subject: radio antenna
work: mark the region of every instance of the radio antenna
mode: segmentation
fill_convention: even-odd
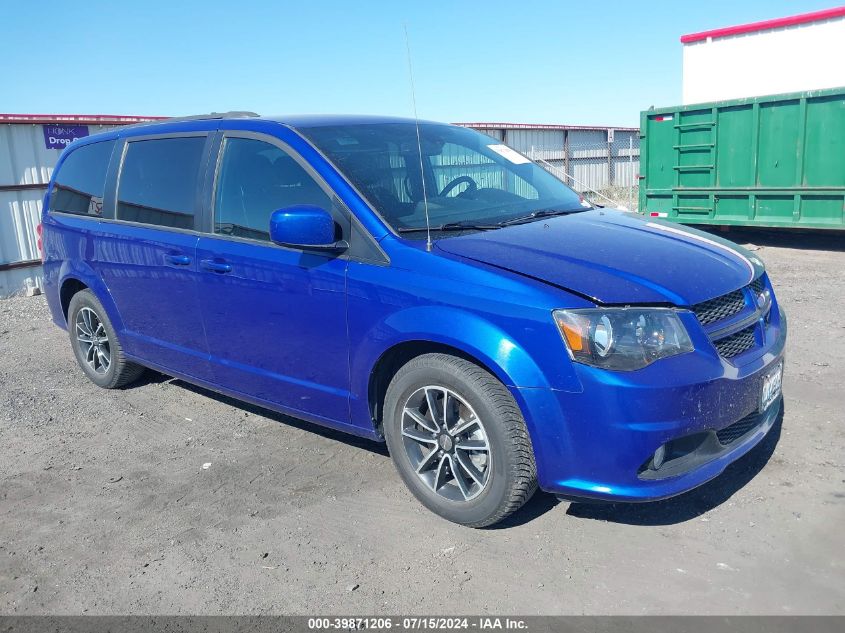
[[[404,29],[408,67],[414,116],[419,156],[420,171],[426,226],[426,250],[430,252],[432,248],[431,232],[426,187],[425,175],[423,165],[423,157],[421,147],[421,141],[419,121],[416,102],[414,81],[408,32],[407,23],[404,23]]]

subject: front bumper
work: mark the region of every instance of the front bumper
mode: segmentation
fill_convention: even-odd
[[[786,335],[786,318],[778,308],[777,316],[769,327],[767,345],[741,365],[734,365],[698,344],[696,352],[659,361],[642,370],[631,372],[611,372],[579,365],[577,369],[583,389],[577,393],[545,389],[519,389],[514,391],[523,406],[533,442],[540,488],[567,498],[636,502],[662,499],[684,493],[718,476],[729,465],[757,445],[775,424],[783,407],[780,397],[764,411],[758,413],[763,379],[783,360]],[[689,456],[671,460],[655,472],[645,467],[657,448],[668,442],[689,449]],[[740,422],[741,434],[732,436],[728,428]],[[717,430],[726,443],[717,440]]]

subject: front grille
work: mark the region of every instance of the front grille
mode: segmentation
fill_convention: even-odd
[[[737,314],[743,310],[745,306],[745,301],[742,289],[740,289],[710,300],[699,303],[692,306],[692,310],[702,325],[707,325],[728,318]]]
[[[736,290],[721,296],[693,305],[692,310],[702,325],[706,325],[723,320],[740,313],[745,307],[744,289],[749,289],[755,298],[765,289],[765,284],[762,276],[756,279],[744,288]]]
[[[721,356],[728,359],[732,358],[752,348],[755,344],[754,330],[757,325],[752,325],[719,340],[712,342]]]
[[[744,436],[755,428],[760,424],[762,417],[758,412],[749,415],[735,423],[716,432],[717,437],[720,443],[725,446],[734,442],[738,439]]]
[[[746,303],[746,293],[751,293],[756,305],[757,297],[767,288],[762,275],[746,286],[716,298],[695,304],[691,308],[701,324],[705,326],[723,321],[744,312],[748,308],[749,318],[752,313],[751,309]],[[731,359],[754,347],[756,343],[754,332],[756,325],[752,325],[715,341],[712,341],[721,357]]]

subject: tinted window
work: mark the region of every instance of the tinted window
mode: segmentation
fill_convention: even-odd
[[[217,183],[214,218],[216,233],[261,240],[269,240],[269,219],[274,210],[294,205],[314,205],[327,210],[331,209],[331,199],[299,164],[287,153],[275,146],[259,140],[236,138],[226,138],[224,146],[224,152]]]
[[[104,141],[83,146],[73,151],[66,157],[55,178],[54,186],[50,198],[50,210],[77,214],[98,216],[102,215],[102,206],[107,169],[115,141]]]
[[[125,220],[170,227],[193,229],[197,189],[201,160],[206,139],[203,137],[171,138],[129,142],[121,171],[118,198],[117,218]]]

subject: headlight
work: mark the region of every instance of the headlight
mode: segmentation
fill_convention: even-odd
[[[553,315],[572,360],[600,368],[625,371],[640,369],[659,359],[692,351],[694,348],[684,327],[674,310],[662,308],[598,308],[594,309],[555,310]]]

